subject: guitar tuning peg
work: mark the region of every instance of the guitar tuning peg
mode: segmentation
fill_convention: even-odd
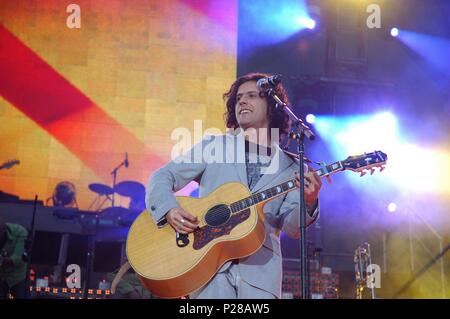
[[[367,173],[365,171],[362,171],[360,177],[362,177]]]
[[[385,166],[381,166],[380,168],[380,172],[382,172],[385,168]]]
[[[370,174],[373,175],[373,173],[376,171],[372,168],[370,171]]]

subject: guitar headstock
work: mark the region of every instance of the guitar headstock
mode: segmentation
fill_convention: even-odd
[[[4,168],[8,169],[15,165],[21,164],[19,160],[11,160],[6,162],[1,165],[0,164],[0,169],[6,169]]]
[[[371,175],[375,172],[375,168],[379,168],[380,172],[384,170],[387,159],[387,155],[380,151],[376,151],[371,153],[365,153],[361,155],[355,156],[350,156],[342,162],[344,170],[351,170],[356,172],[360,172],[362,174],[359,176],[364,176],[369,170]]]

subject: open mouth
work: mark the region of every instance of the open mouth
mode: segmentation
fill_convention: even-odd
[[[247,109],[243,109],[239,111],[240,116],[242,114],[250,113],[253,112]]]

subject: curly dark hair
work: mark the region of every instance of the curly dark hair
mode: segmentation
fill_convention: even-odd
[[[235,111],[237,91],[242,84],[249,81],[258,81],[259,79],[271,76],[270,74],[260,73],[250,73],[238,78],[231,86],[228,92],[223,94],[223,98],[226,102],[226,111],[224,114],[224,118],[226,123],[226,127],[236,129],[239,127],[236,117]],[[275,100],[269,97],[264,93],[260,93],[261,96],[265,95],[268,102],[268,107],[269,129],[274,128],[279,128],[280,132],[280,138],[288,134],[291,126],[291,122],[289,117],[281,107],[277,108]],[[288,96],[284,88],[280,83],[275,88],[275,92],[280,99],[287,104],[289,104]]]

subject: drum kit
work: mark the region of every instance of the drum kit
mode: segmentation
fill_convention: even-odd
[[[98,195],[90,207],[95,206],[94,210],[99,212],[99,217],[104,218],[118,220],[125,226],[130,226],[139,213],[145,209],[145,187],[140,183],[133,181],[123,181],[112,187],[99,183],[93,183],[88,186],[91,191]],[[128,208],[117,206],[113,206],[103,209],[102,207],[107,200],[113,202],[112,199],[115,193],[130,199],[130,203]]]
[[[130,226],[134,220],[145,208],[145,186],[135,181],[124,181],[116,183],[118,171],[123,167],[128,168],[130,163],[128,159],[128,153],[125,153],[124,160],[116,167],[111,171],[112,179],[112,187],[105,184],[97,183],[88,184],[89,189],[98,195],[96,197],[87,210],[92,210],[98,213],[98,217],[102,219],[107,219],[117,221],[122,225],[126,226]],[[115,194],[130,198],[129,206],[128,208],[117,206],[116,207]],[[102,208],[106,201],[111,201],[111,207],[104,209]]]

